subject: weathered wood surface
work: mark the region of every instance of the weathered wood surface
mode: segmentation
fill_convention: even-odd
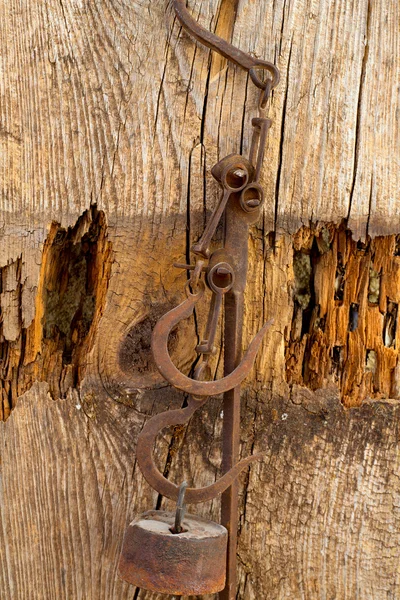
[[[345,413],[333,392],[315,396],[303,390],[295,390],[290,399],[270,399],[267,391],[258,393],[257,400],[250,393],[244,408],[244,454],[254,451],[265,451],[265,459],[252,468],[241,497],[241,524],[239,540],[240,589],[238,597],[255,600],[260,598],[283,599],[359,598],[371,600],[400,597],[400,576],[398,554],[400,539],[399,471],[399,405],[376,403]],[[116,570],[119,549],[125,525],[136,511],[155,505],[156,499],[135,468],[132,444],[155,396],[150,394],[133,410],[108,400],[100,402],[95,416],[87,411],[75,392],[64,400],[52,401],[46,384],[39,384],[21,398],[12,416],[0,430],[0,449],[2,458],[0,540],[0,598],[65,599],[133,599],[135,590],[119,580]],[[218,439],[214,439],[216,422],[218,431],[220,403],[214,400],[204,415],[205,423],[197,417],[190,427],[173,471],[176,478],[183,472],[200,483],[214,476],[219,453]],[[218,517],[217,503],[199,508],[203,515]],[[136,597],[148,600],[155,595],[142,592]],[[207,474],[199,473],[200,463],[207,465]],[[204,438],[213,440],[206,448]]]
[[[1,354],[2,418],[10,418],[0,425],[0,596],[6,600],[155,598],[119,582],[115,569],[124,526],[137,512],[153,507],[158,500],[135,469],[135,440],[146,419],[157,411],[182,404],[181,394],[167,389],[153,367],[148,344],[151,328],[157,318],[182,298],[185,275],[172,268],[173,261],[183,261],[219,195],[208,170],[224,154],[249,148],[251,118],[256,113],[257,95],[245,74],[191,41],[178,27],[165,1],[12,0],[0,4],[0,86]],[[399,545],[398,334],[390,319],[398,299],[399,182],[398,87],[400,54],[399,7],[395,0],[237,2],[213,0],[188,4],[201,23],[260,57],[276,60],[283,77],[270,105],[273,121],[263,173],[266,197],[263,222],[252,230],[245,332],[246,344],[267,317],[275,315],[274,328],[244,389],[242,456],[261,449],[267,457],[245,477],[241,503],[239,599],[385,600],[400,597]],[[220,458],[220,400],[214,398],[186,430],[159,436],[159,462],[177,482],[185,475],[198,486],[217,478]],[[187,373],[193,362],[197,331],[191,321],[178,329],[171,346],[176,363]],[[348,332],[349,307],[359,304],[361,328]],[[382,401],[347,410],[341,408],[339,397],[349,406],[359,405],[366,395]],[[218,518],[218,502],[195,509]],[[344,280],[343,299],[334,298],[338,275]],[[377,301],[368,278],[381,281]],[[384,236],[371,243],[367,236]]]

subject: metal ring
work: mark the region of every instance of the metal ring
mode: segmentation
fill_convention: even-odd
[[[262,187],[256,182],[252,182],[243,190],[241,194],[239,199],[240,205],[243,210],[248,213],[253,212],[259,209],[262,205],[264,201],[264,191]],[[257,197],[249,198],[246,199],[246,195],[252,190],[254,190]],[[254,205],[247,203],[252,201],[258,202],[258,204],[254,203]]]
[[[224,261],[218,263],[213,266],[207,274],[207,281],[208,285],[213,292],[217,294],[224,294],[230,291],[234,283],[235,279],[235,274],[231,265]],[[218,286],[214,279],[214,275],[218,275],[217,270],[221,268],[226,270],[230,276],[230,281],[227,285],[222,287]]]
[[[185,290],[187,297],[196,298],[200,298],[203,294],[205,290],[205,284],[203,280],[199,280],[197,284],[198,291],[196,292],[192,292],[190,288],[191,284],[190,278],[186,283],[185,286]]]
[[[208,369],[209,371],[208,376],[209,374],[208,380],[210,379],[211,375],[211,369],[209,364],[208,363],[208,356],[205,360],[203,356],[203,360],[200,361],[197,365],[194,370],[193,379],[198,380],[205,380],[201,378],[204,376],[204,372]],[[196,398],[200,398],[202,397],[198,397]]]
[[[280,74],[278,69],[273,65],[264,61],[260,61],[257,65],[249,69],[249,73],[250,77],[255,85],[261,90],[265,90],[267,85],[267,81],[270,80],[271,82],[271,87],[274,88],[279,82],[280,78]],[[264,82],[258,75],[256,69],[263,69],[268,71],[272,75],[272,79],[268,78]]]
[[[221,181],[224,188],[229,191],[234,193],[239,192],[245,188],[248,183],[250,176],[249,171],[246,165],[242,162],[237,162],[235,165],[229,164],[224,170],[222,174]],[[236,186],[231,184],[228,178],[230,175],[234,177],[241,177],[236,173],[243,170],[243,176],[241,176],[242,183]]]

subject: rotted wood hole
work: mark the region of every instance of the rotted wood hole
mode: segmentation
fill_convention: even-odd
[[[18,397],[25,393],[35,381],[48,381],[51,395],[55,398],[63,398],[69,388],[78,388],[85,369],[85,357],[92,344],[92,335],[102,314],[111,271],[112,255],[111,243],[107,239],[107,228],[104,213],[94,206],[84,212],[73,227],[65,229],[53,221],[43,248],[41,267],[35,302],[35,318],[29,326],[25,328],[21,315],[21,310],[23,283],[21,279],[21,258],[1,269],[0,277],[1,285],[0,303],[3,316],[0,338],[0,420],[6,420],[16,403]]]
[[[379,236],[373,239],[367,238],[365,242],[355,241],[346,226],[326,226],[317,232],[304,228],[294,237],[294,304],[291,329],[286,341],[285,356],[287,381],[291,384],[300,384],[315,390],[333,383],[339,386],[343,403],[348,407],[360,405],[365,398],[383,399],[400,397],[400,391],[398,307],[400,300],[400,235]]]
[[[354,240],[351,232],[344,223],[338,227],[332,224],[299,230],[290,241],[292,249],[286,276],[288,287],[289,326],[285,327],[285,368],[287,384],[304,386],[314,391],[334,385],[339,388],[342,401],[346,407],[359,406],[365,398],[383,399],[400,397],[398,305],[400,301],[400,235],[369,237],[363,242]],[[3,316],[0,345],[1,391],[0,418],[5,421],[20,395],[29,389],[34,381],[48,381],[53,398],[63,397],[69,388],[78,389],[85,372],[85,357],[93,344],[93,335],[104,312],[113,259],[111,242],[107,239],[107,226],[104,213],[94,206],[82,214],[74,226],[65,229],[52,222],[43,248],[41,267],[35,302],[35,318],[27,328],[21,319],[21,299],[24,284],[21,280],[21,257],[2,268],[0,297]],[[117,351],[118,368],[128,380],[148,389],[162,381],[152,360],[150,345],[151,332],[157,320],[179,302],[179,297],[152,303],[144,316],[128,328]],[[171,354],[186,373],[196,359],[194,348],[204,315],[200,315],[200,321],[183,323],[171,333],[169,344]],[[187,339],[194,340],[189,349]]]

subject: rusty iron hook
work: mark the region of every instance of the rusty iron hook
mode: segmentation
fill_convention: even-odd
[[[239,49],[220,37],[204,28],[191,16],[186,7],[186,0],[173,0],[173,4],[175,11],[177,17],[184,29],[193,37],[201,43],[248,71],[253,83],[260,89],[264,90],[270,85],[272,89],[278,84],[280,75],[277,67],[273,64],[267,61],[255,58]],[[266,70],[273,76],[270,84],[260,78],[257,74],[257,69],[262,69]]]
[[[210,381],[198,381],[184,375],[172,362],[168,349],[168,337],[173,328],[181,321],[191,316],[196,305],[204,293],[204,283],[197,293],[187,292],[188,298],[179,305],[162,316],[155,326],[152,335],[151,346],[155,363],[159,371],[170,384],[179,389],[195,396],[205,396],[218,395],[236,387],[246,378],[252,367],[263,336],[272,324],[272,319],[265,323],[252,341],[238,366],[228,375],[218,380]]]
[[[168,353],[168,338],[171,331],[180,321],[190,316],[199,300],[203,297],[205,289],[204,283],[201,279],[198,283],[198,292],[192,293],[187,285],[187,299],[175,308],[164,315],[157,323],[153,331],[151,344],[155,362],[159,370],[165,379],[174,386],[191,394],[186,407],[161,413],[151,418],[144,427],[138,438],[136,454],[140,469],[149,485],[160,494],[173,500],[178,500],[180,487],[167,479],[158,469],[154,461],[153,450],[157,435],[163,428],[186,424],[197,409],[204,405],[209,396],[222,393],[239,385],[248,374],[252,366],[263,336],[274,320],[268,321],[255,337],[250,345],[241,362],[235,370],[220,380],[212,381],[202,381],[190,378],[181,373],[173,363]],[[205,502],[214,498],[230,487],[241,471],[253,461],[258,459],[262,455],[253,455],[239,462],[219,479],[211,485],[201,488],[187,488],[185,498],[187,503],[194,503]],[[203,369],[199,368],[195,373],[195,377],[199,377]]]
[[[188,407],[164,412],[154,416],[145,425],[138,438],[136,452],[137,461],[144,477],[151,487],[163,496],[175,501],[179,498],[180,487],[167,479],[158,469],[153,459],[153,449],[156,438],[162,429],[187,423],[196,410],[205,404],[208,398],[197,399],[190,397],[188,401]],[[247,457],[239,462],[219,479],[211,485],[200,488],[187,488],[185,494],[185,502],[189,504],[204,502],[213,499],[230,487],[240,473],[244,469],[252,462],[262,457],[261,453]]]

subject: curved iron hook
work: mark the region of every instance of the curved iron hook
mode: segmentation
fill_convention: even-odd
[[[256,73],[256,69],[264,69],[270,72],[272,76],[271,88],[275,87],[278,83],[280,78],[279,71],[275,65],[267,61],[255,58],[239,49],[220,37],[204,28],[191,16],[186,7],[186,0],[172,0],[176,15],[181,24],[188,33],[201,43],[206,46],[217,52],[226,58],[248,71],[253,83],[260,89],[265,90],[267,86],[266,82],[261,80]]]
[[[218,395],[236,387],[246,378],[252,368],[256,355],[265,333],[273,323],[273,319],[268,321],[255,336],[239,365],[228,375],[218,380],[212,381],[198,381],[185,376],[173,363],[170,357],[168,349],[168,338],[171,331],[179,322],[192,314],[196,304],[203,295],[205,289],[201,289],[197,294],[188,293],[188,298],[179,305],[162,316],[155,326],[152,335],[151,346],[154,359],[158,370],[169,383],[177,388],[195,396],[205,396]]]
[[[149,420],[138,437],[136,455],[141,472],[150,486],[163,496],[176,501],[178,498],[180,487],[167,479],[162,474],[156,467],[153,457],[153,449],[156,438],[159,432],[166,427],[185,424],[197,409],[204,405],[208,398],[197,400],[190,397],[187,407],[158,414]],[[214,498],[230,487],[241,471],[254,461],[262,457],[260,453],[242,460],[213,484],[202,488],[186,488],[185,499],[187,504],[205,502]]]

